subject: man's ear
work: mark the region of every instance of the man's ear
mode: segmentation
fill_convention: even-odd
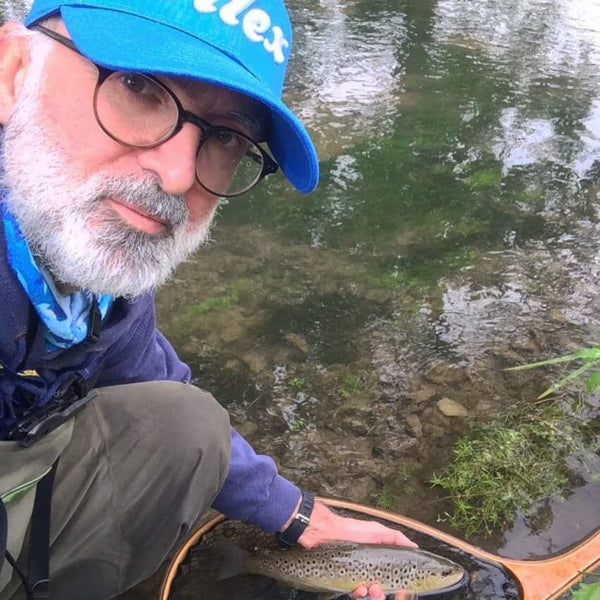
[[[29,40],[24,36],[19,34],[18,30],[23,28],[22,24],[11,21],[0,27],[0,125],[5,125],[12,114],[21,89],[24,83],[30,60],[30,47]]]

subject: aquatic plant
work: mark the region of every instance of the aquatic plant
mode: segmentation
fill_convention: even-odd
[[[239,297],[236,293],[210,297],[192,307],[193,315],[203,315],[210,312],[225,312],[231,309],[237,305],[239,301]]]
[[[305,388],[307,386],[307,382],[305,378],[300,376],[293,378],[289,382],[291,386],[297,390],[301,390]]]
[[[600,344],[587,348],[581,349],[571,354],[528,364],[507,368],[506,371],[518,371],[531,369],[546,366],[577,361],[582,361],[581,365],[569,373],[561,377],[553,384],[538,396],[538,400],[542,399],[555,392],[566,385],[586,375],[585,384],[586,391],[590,393],[600,388],[600,370],[587,374],[589,370],[596,366],[600,365]]]
[[[453,461],[438,475],[433,476],[430,483],[449,492],[453,510],[444,516],[454,528],[464,531],[466,538],[478,534],[487,534],[512,522],[518,512],[528,513],[538,502],[558,494],[567,487],[570,473],[564,459],[575,451],[576,445],[573,427],[563,413],[555,406],[535,410],[528,415],[511,415],[484,425],[476,426],[470,434],[459,439],[455,444]]]
[[[226,312],[238,306],[242,297],[252,289],[252,282],[246,278],[240,278],[229,283],[224,294],[209,297],[199,303],[192,305],[189,310],[190,316],[202,316],[208,313],[221,313]]]
[[[346,370],[341,376],[339,381],[339,385],[338,392],[339,396],[345,399],[348,399],[359,391],[361,383],[361,377]]]
[[[499,185],[502,180],[502,174],[500,170],[496,168],[490,168],[477,171],[465,179],[466,184],[473,189],[481,189]]]
[[[302,417],[298,417],[293,421],[289,427],[291,431],[295,432],[299,432],[304,430],[308,428],[310,424],[309,420]]]
[[[399,465],[396,469],[394,474],[389,478],[389,482],[384,483],[379,492],[376,502],[377,506],[385,510],[396,511],[401,510],[403,497],[416,493],[413,485],[414,475],[405,465]]]
[[[391,488],[391,487],[386,484],[384,484],[379,493],[376,500],[376,505],[380,508],[386,510],[395,510],[398,500],[397,496]]]
[[[571,596],[572,600],[600,600],[600,580],[592,583],[581,583],[574,589]],[[588,576],[600,578],[600,574],[592,573],[585,574]]]

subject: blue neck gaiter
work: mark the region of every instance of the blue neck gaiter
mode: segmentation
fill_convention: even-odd
[[[68,348],[84,340],[87,334],[90,309],[93,301],[93,293],[80,291],[64,295],[58,291],[50,274],[44,267],[38,266],[21,231],[16,219],[8,209],[3,199],[1,205],[9,263],[44,325],[46,347],[48,351]],[[102,319],[104,319],[113,300],[112,295],[97,295],[96,299]]]

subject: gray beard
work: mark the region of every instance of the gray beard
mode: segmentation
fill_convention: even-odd
[[[94,293],[131,298],[153,290],[167,280],[177,265],[208,240],[213,215],[191,230],[187,205],[183,196],[167,194],[156,184],[156,178],[150,175],[141,180],[133,177],[118,177],[97,173],[83,181],[73,164],[77,160],[64,155],[48,137],[38,121],[39,112],[34,90],[29,90],[26,81],[16,109],[4,130],[2,181],[8,193],[6,200],[9,209],[15,216],[32,252],[40,264],[48,269],[57,283]],[[129,227],[107,204],[105,198],[116,197],[167,224],[163,232],[152,235]]]

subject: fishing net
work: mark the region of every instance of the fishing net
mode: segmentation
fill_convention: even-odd
[[[207,530],[179,563],[168,595],[160,600],[307,600],[316,596],[312,593],[292,589],[279,584],[270,578],[254,575],[240,575],[222,580],[218,579],[220,554],[215,551],[215,543],[225,537],[247,551],[278,548],[275,536],[266,534],[256,527],[236,521],[224,520]],[[447,545],[432,537],[385,520],[369,517],[369,520],[378,520],[386,525],[400,530],[418,543],[421,548],[450,559],[464,567],[468,574],[468,581],[461,589],[442,594],[428,594],[428,598],[442,597],[446,600],[521,600],[520,586],[503,567],[470,555],[455,547]],[[363,514],[347,510],[338,510],[343,514],[357,518],[366,518]]]

